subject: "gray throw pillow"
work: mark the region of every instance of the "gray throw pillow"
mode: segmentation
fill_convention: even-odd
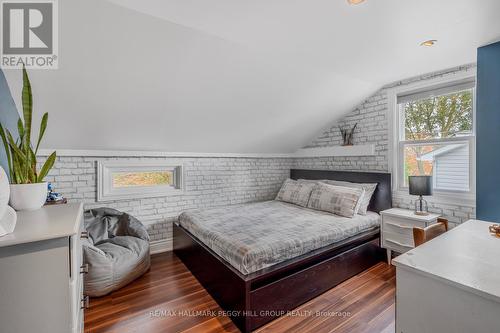
[[[340,216],[349,217],[353,217],[356,213],[356,211],[359,207],[359,203],[362,199],[364,189],[331,185],[323,183],[317,183],[315,186],[311,194],[307,208],[330,212]]]
[[[287,179],[283,184],[277,196],[276,195],[276,200],[290,203],[305,207],[307,206],[311,193],[315,184],[311,183],[299,182],[291,179]]]
[[[344,181],[330,180],[321,180],[321,182],[332,185],[349,187],[353,188],[364,189],[365,192],[362,199],[357,213],[361,215],[366,215],[369,204],[378,184],[376,183],[357,183]]]

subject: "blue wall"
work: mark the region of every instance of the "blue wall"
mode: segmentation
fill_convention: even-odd
[[[17,136],[17,123],[19,116],[17,112],[16,107],[9,90],[3,71],[0,68],[0,122],[4,128],[8,128],[13,135]],[[8,168],[4,148],[0,138],[0,164],[8,174]]]
[[[478,48],[477,71],[477,93],[476,126],[477,137],[476,146],[476,192],[477,218],[489,221],[500,222],[500,109],[500,42]]]

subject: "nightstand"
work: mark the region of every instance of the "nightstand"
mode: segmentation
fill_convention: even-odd
[[[391,264],[391,255],[392,251],[399,253],[404,253],[414,248],[413,233],[413,227],[417,227],[424,228],[437,222],[437,218],[441,215],[431,213],[425,216],[415,215],[413,210],[409,210],[397,208],[393,208],[379,212],[382,218],[381,229],[381,247],[387,250],[388,263]]]

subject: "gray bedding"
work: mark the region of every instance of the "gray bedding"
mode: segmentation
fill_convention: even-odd
[[[369,211],[366,216],[358,215],[352,218],[341,217],[333,214],[314,210],[279,201],[266,201],[257,203],[229,206],[205,210],[195,210],[186,212],[180,215],[178,223],[243,274],[248,274],[348,238],[364,231],[376,228],[380,225],[380,216],[376,213]]]

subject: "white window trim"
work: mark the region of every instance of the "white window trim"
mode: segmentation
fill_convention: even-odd
[[[184,188],[184,169],[182,164],[178,161],[152,161],[142,160],[138,161],[120,160],[112,161],[98,161],[97,168],[97,201],[108,201],[129,199],[159,197],[183,194]],[[111,173],[119,171],[150,171],[163,170],[168,169],[174,171],[174,187],[169,185],[126,187],[118,189],[112,188],[112,180]]]
[[[399,132],[400,134],[399,110],[397,102],[397,96],[406,93],[444,84],[450,84],[461,80],[476,79],[476,69],[470,69],[466,71],[455,73],[449,76],[420,81],[387,89],[388,107],[388,111],[387,118],[389,122],[389,137],[388,160],[389,171],[392,175],[393,196],[400,197],[408,196],[408,189],[401,186],[400,181],[400,175],[401,171],[399,165]],[[460,141],[473,140],[469,147],[471,156],[469,169],[471,174],[470,181],[470,192],[446,191],[434,191],[433,195],[425,199],[431,202],[447,203],[456,205],[475,206],[475,201],[476,183],[475,179],[476,169],[476,152],[475,141],[476,97],[474,94],[473,119],[473,137],[451,138],[445,140],[452,141],[456,140]]]

